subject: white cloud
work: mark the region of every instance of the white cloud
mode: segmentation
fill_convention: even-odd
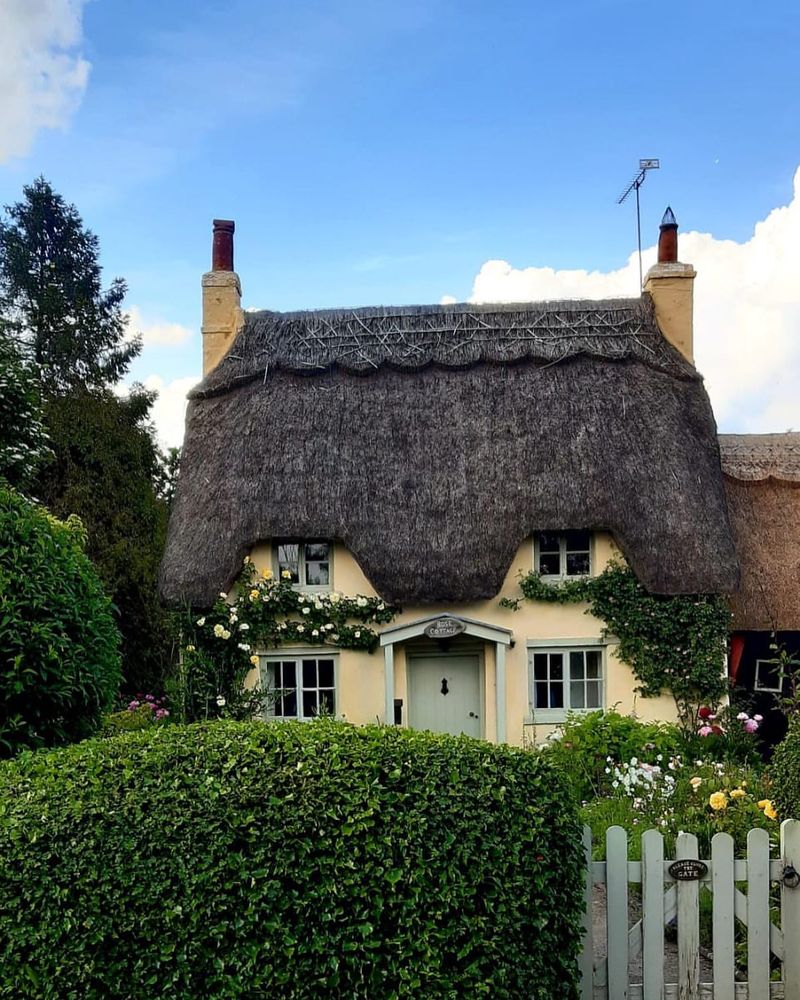
[[[800,286],[797,251],[800,242],[800,168],[795,175],[792,201],[755,225],[752,237],[743,243],[716,239],[708,233],[693,232],[680,233],[680,259],[695,265],[695,353],[698,369],[704,374],[720,429],[755,432],[800,429]],[[542,267],[518,269],[501,260],[487,260],[474,280],[472,302],[505,302],[635,295],[638,285],[638,257],[633,253],[624,267],[614,271],[555,270]],[[656,260],[654,246],[643,252],[645,270]]]
[[[38,131],[43,128],[64,128],[80,102],[87,84],[90,66],[80,53],[82,37],[81,17],[84,0],[0,0],[0,36],[3,54],[0,60],[0,163],[27,154]]]
[[[161,319],[153,320],[144,318],[138,307],[132,306],[127,312],[127,326],[126,337],[131,338],[137,333],[141,334],[144,345],[173,346],[183,344],[191,338],[192,334],[188,328],[180,324],[171,322]]]
[[[182,444],[184,435],[185,415],[188,393],[200,380],[199,376],[182,377],[166,382],[161,376],[153,374],[147,377],[143,384],[149,390],[154,390],[159,393],[151,411],[151,418],[156,428],[159,443],[164,449]]]
[[[450,295],[443,295],[440,299],[439,305],[445,305],[456,304],[457,300],[454,296]]]

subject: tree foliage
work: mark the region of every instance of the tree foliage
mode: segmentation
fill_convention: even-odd
[[[8,487],[0,486],[0,756],[9,756],[22,749],[56,745],[84,738],[95,730],[118,692],[120,635],[114,623],[112,609],[96,573],[84,551],[85,534],[78,519],[61,522]]]
[[[141,348],[139,339],[126,339],[126,319],[121,307],[126,291],[125,281],[116,277],[107,289],[102,288],[98,238],[85,227],[76,208],[64,200],[42,176],[23,188],[23,200],[6,207],[6,220],[0,222],[0,309],[6,334],[14,337],[40,368],[46,393],[78,387],[99,387],[117,383]]]
[[[147,420],[153,396],[140,389],[123,398],[107,390],[78,390],[52,398],[46,402],[45,414],[51,433],[54,456],[39,479],[39,497],[59,518],[78,512],[87,528],[87,550],[116,606],[123,639],[123,680],[126,691],[160,690],[172,653],[169,619],[157,596],[157,575],[164,543],[168,513],[166,502],[155,494],[161,459]]]
[[[47,432],[42,417],[38,375],[33,366],[25,360],[14,341],[4,335],[0,328],[0,479],[24,492],[28,492],[35,481],[40,466],[49,453]]]

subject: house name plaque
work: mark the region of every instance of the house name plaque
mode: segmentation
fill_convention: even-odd
[[[466,627],[463,622],[454,617],[442,617],[431,623],[424,629],[424,634],[428,637],[434,639],[444,639],[451,638],[464,632]]]
[[[669,866],[668,870],[671,877],[680,881],[688,881],[699,880],[708,874],[708,866],[703,861],[692,859],[682,859],[674,862]]]

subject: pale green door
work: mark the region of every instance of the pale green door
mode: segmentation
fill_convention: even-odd
[[[412,728],[448,733],[455,735],[464,734],[480,738],[482,734],[481,714],[480,668],[478,655],[431,655],[408,658],[408,695],[409,699],[408,720]]]

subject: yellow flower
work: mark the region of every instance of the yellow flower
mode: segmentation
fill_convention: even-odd
[[[731,791],[730,798],[734,800],[742,798],[746,796],[746,793],[743,788],[738,788]]]
[[[284,579],[291,579],[291,573],[288,569],[284,569],[281,573],[281,577]]]
[[[250,562],[250,556],[248,555],[246,556],[245,556],[243,561],[244,563],[244,565],[248,565]]]
[[[268,580],[272,579],[273,575],[273,571],[269,568],[263,569],[261,574],[264,579]]]
[[[724,791],[718,791],[711,794],[709,798],[709,804],[712,809],[716,811],[719,811],[727,808],[728,798]]]
[[[778,814],[771,800],[759,800],[758,807],[763,810],[766,817],[773,820],[778,820]]]
[[[258,590],[254,588],[249,592],[249,598],[251,602],[258,600],[260,595]]]
[[[250,656],[250,663],[254,666],[258,666],[259,664],[259,656],[254,654]]]
[[[189,652],[194,652],[196,647],[192,644],[190,644],[186,646],[186,651]]]

